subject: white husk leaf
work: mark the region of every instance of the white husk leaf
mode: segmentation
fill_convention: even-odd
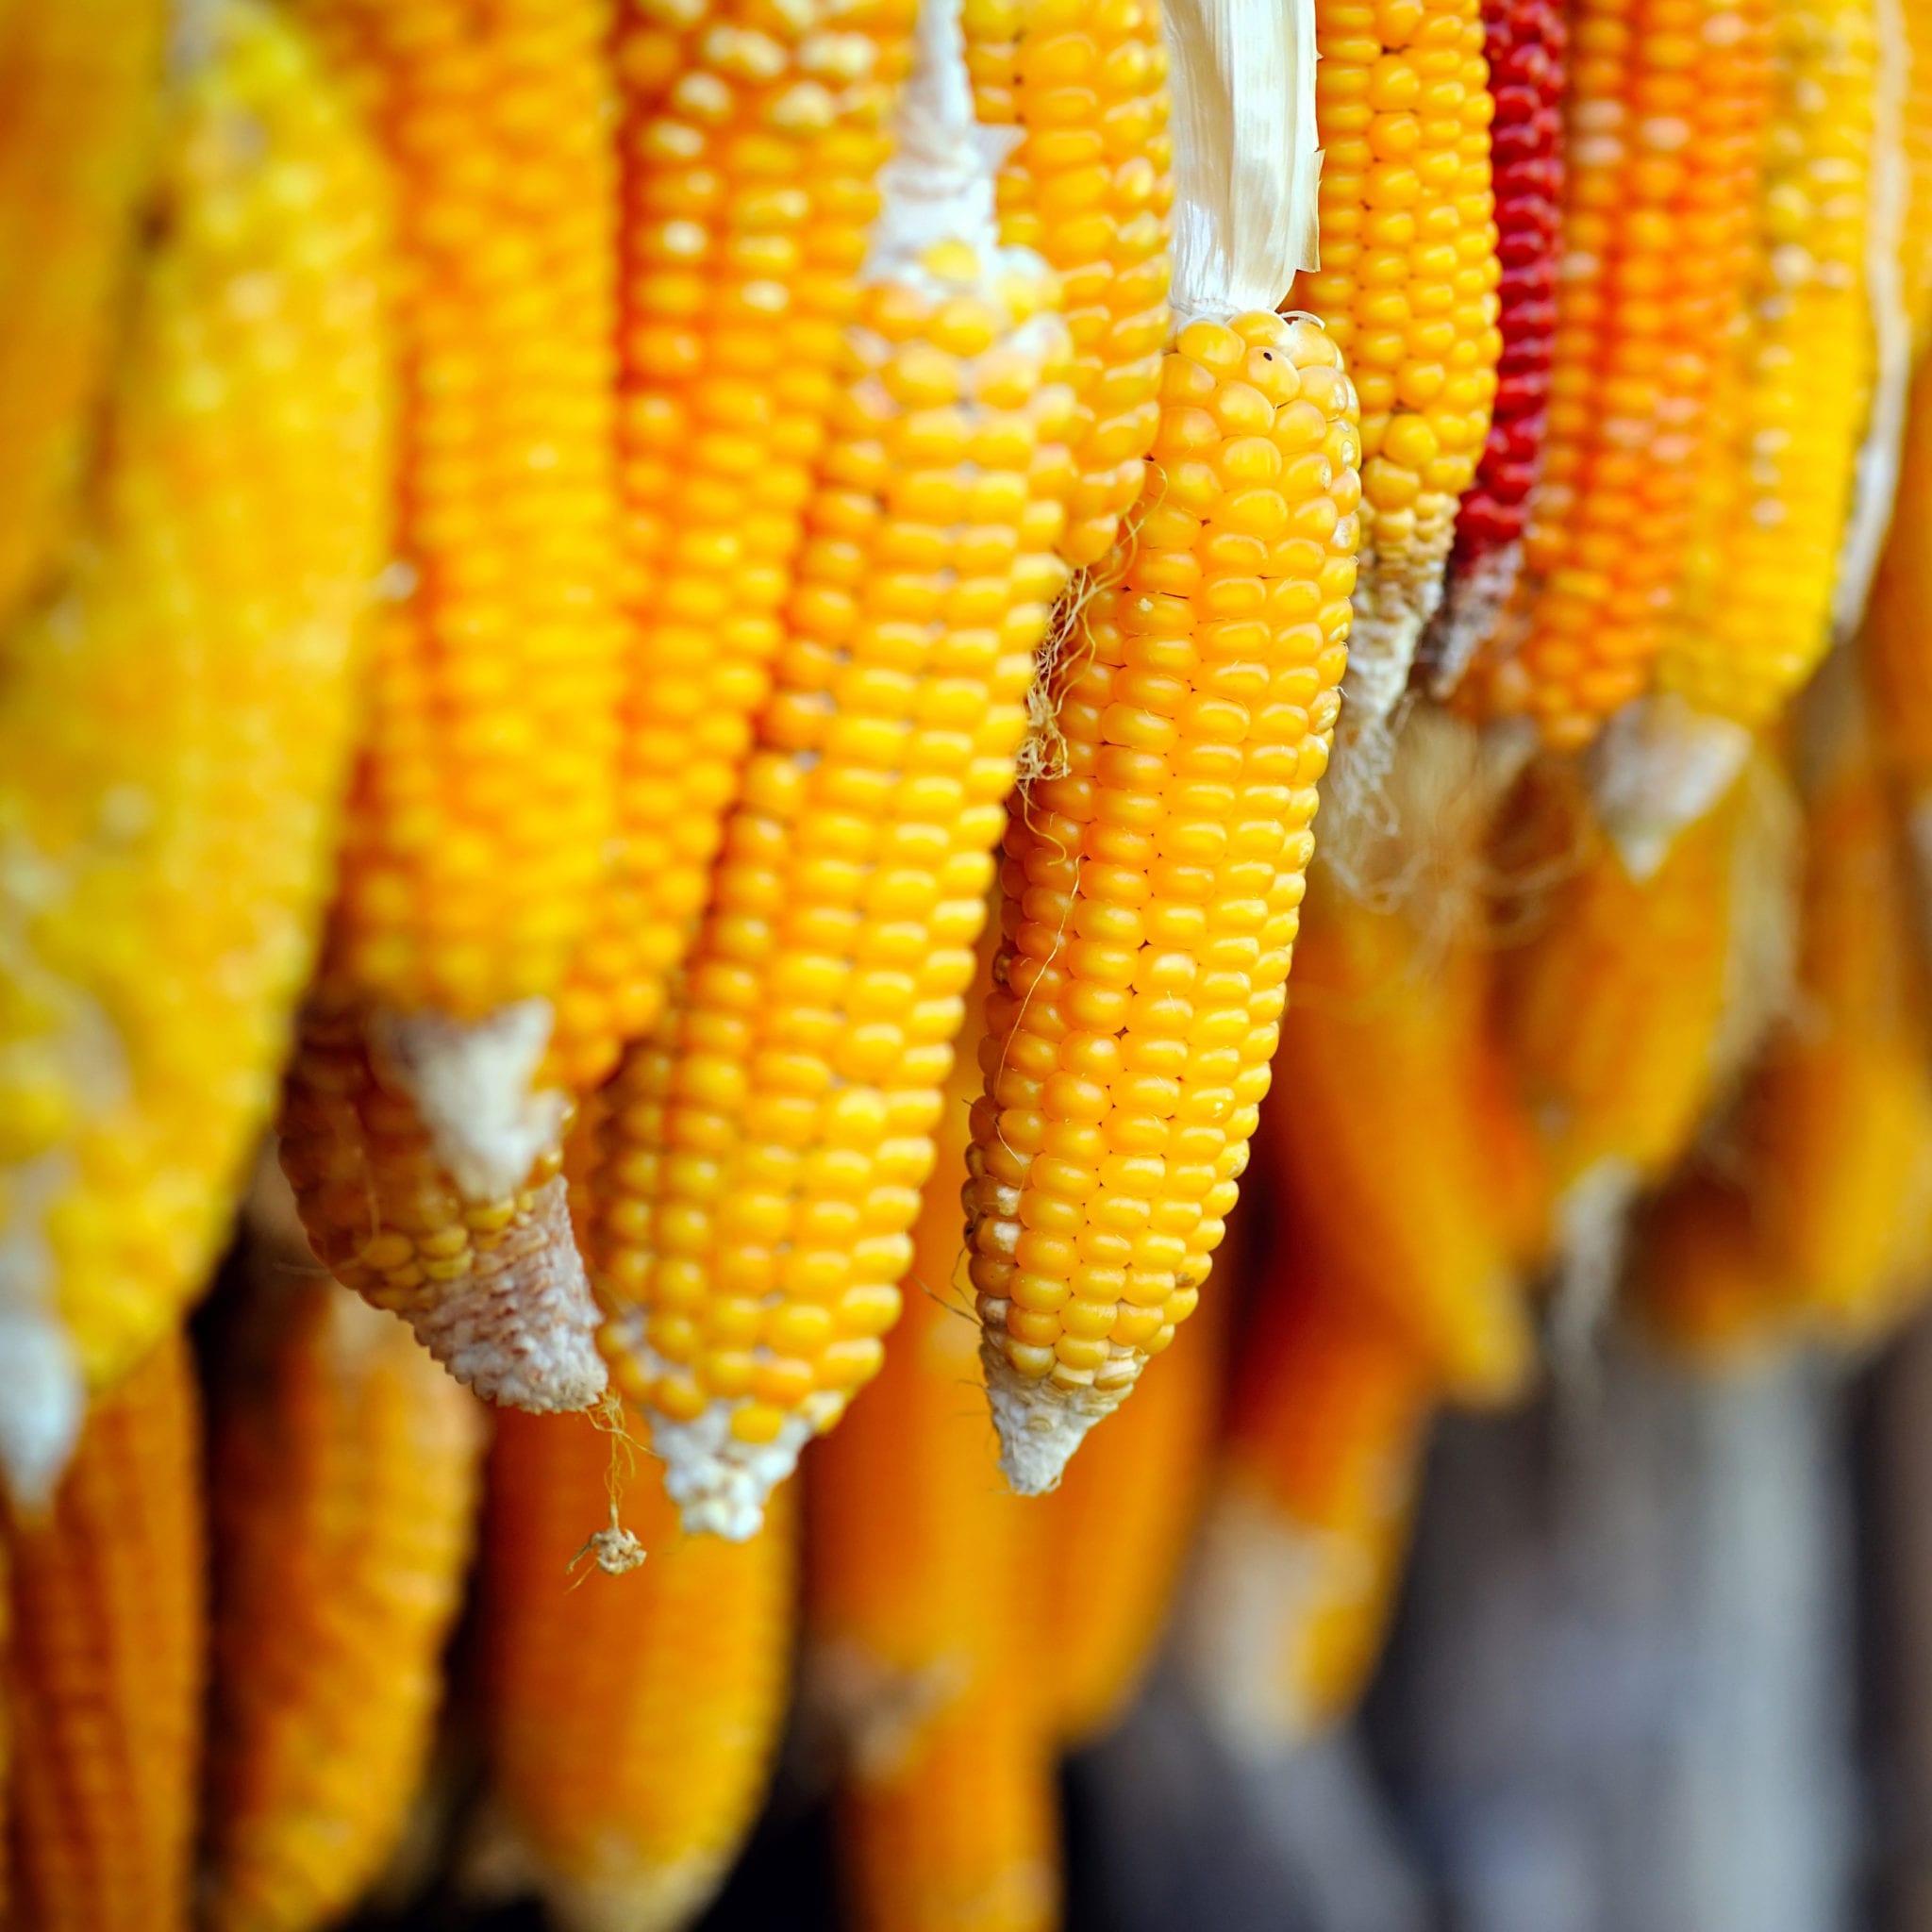
[[[1299,271],[1318,266],[1318,191],[1321,161],[1315,121],[1315,40],[1313,0],[1169,0],[1165,17],[1171,54],[1175,185],[1172,299],[1177,324],[1279,308]]]

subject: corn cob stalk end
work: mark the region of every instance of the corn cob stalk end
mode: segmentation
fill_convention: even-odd
[[[1015,1493],[1026,1496],[1046,1494],[1057,1489],[1069,1461],[1089,1431],[1121,1404],[1133,1388],[1133,1376],[1106,1389],[1091,1384],[1066,1387],[1050,1380],[1037,1380],[1021,1374],[996,1341],[989,1340],[981,1347],[988,1394],[1000,1443],[999,1468]]]

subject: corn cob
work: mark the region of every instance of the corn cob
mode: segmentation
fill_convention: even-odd
[[[1498,328],[1500,267],[1491,179],[1491,98],[1479,0],[1422,0],[1420,5],[1376,10],[1351,0],[1316,0],[1318,122],[1324,151],[1321,183],[1321,266],[1298,280],[1292,301],[1326,323],[1352,373],[1361,403],[1361,566],[1350,655],[1351,729],[1385,719],[1402,692],[1423,627],[1438,607],[1460,495],[1471,484],[1490,429],[1502,339]]]
[[[248,1149],[268,1115],[287,1018],[308,972],[351,723],[350,642],[377,552],[386,410],[376,281],[381,202],[372,161],[284,18],[240,0],[209,9],[206,54],[171,98],[158,196],[161,237],[141,277],[90,521],[59,591],[0,642],[0,1458],[20,1493],[42,1492],[57,1472],[78,1415],[75,1366],[94,1387],[108,1383],[151,1347],[199,1288],[221,1240]]]
[[[1077,476],[1059,551],[1074,567],[1097,564],[1113,542],[1121,517],[1139,498],[1158,416],[1158,357],[1168,336],[1169,220],[1173,198],[1167,63],[1158,0],[968,0],[961,15],[979,122],[1019,130],[997,184],[1003,243],[1032,248],[1058,274],[1074,352],[1072,380],[1079,408],[1072,447]]]
[[[553,1008],[603,875],[615,805],[622,630],[615,611],[617,527],[613,425],[615,175],[607,131],[606,0],[297,0],[296,15],[311,27],[395,164],[399,231],[393,287],[405,391],[395,553],[376,629],[371,714],[350,807],[325,979],[334,1001],[370,1006],[372,1039],[394,1079],[416,1095],[438,1149],[465,1197],[486,1201],[515,1187],[557,1135],[557,1095],[531,1090],[553,1026]]]
[[[1712,450],[1714,460],[1737,465],[1738,491],[1718,535],[1706,594],[1681,600],[1659,663],[1659,683],[1701,711],[1754,728],[1766,724],[1814,670],[1830,641],[1832,594],[1873,374],[1873,339],[1864,286],[1878,45],[1872,1],[1773,0],[1774,114],[1757,221],[1758,242],[1750,288],[1733,451]]]
[[[262,1336],[240,1357],[215,1433],[211,1490],[217,1539],[214,1707],[210,1743],[210,1874],[203,1911],[211,1932],[303,1932],[335,1923],[371,1882],[398,1841],[423,1768],[441,1686],[441,1652],[459,1601],[479,1484],[482,1418],[473,1400],[435,1368],[402,1324],[316,1279],[258,1281]],[[291,1266],[286,1257],[260,1256],[259,1271]]]
[[[367,1049],[359,1012],[315,1003],[304,1013],[285,1086],[279,1156],[313,1251],[341,1283],[408,1320],[423,1345],[458,1378],[488,1400],[536,1410],[582,1408],[607,1383],[595,1344],[597,1312],[572,1233],[560,1148],[541,1153],[521,1185],[485,1201],[466,1201],[441,1163],[411,1096],[388,1080]]]
[[[1765,1250],[1749,1192],[1736,1184],[1698,1167],[1677,1179],[1640,1214],[1624,1307],[1642,1336],[1666,1353],[1703,1369],[1725,1369],[1753,1360],[1790,1334],[1790,1308],[1776,1269]]]
[[[1457,721],[1423,710],[1406,722],[1391,773],[1387,837],[1418,875],[1391,906],[1341,888],[1327,862],[1313,868],[1297,952],[1296,994],[1282,1021],[1283,1065],[1294,1069],[1287,1105],[1276,1106],[1265,1142],[1270,1178],[1293,1205],[1294,1238],[1349,1257],[1351,1269],[1412,1344],[1463,1395],[1494,1401],[1521,1388],[1534,1353],[1508,1205],[1492,1178],[1494,1050],[1485,1023],[1491,957],[1478,908],[1456,903],[1457,885],[1476,864],[1486,811],[1475,734]]]
[[[186,1932],[204,1664],[204,1535],[200,1504],[198,1420],[192,1359],[181,1337],[173,1334],[91,1410],[73,1461],[44,1519],[16,1516],[8,1526],[15,1625],[6,1690],[14,1747],[12,1803],[21,1924],[41,1932]]]
[[[1543,474],[1533,495],[1519,590],[1485,662],[1477,704],[1532,715],[1548,743],[1571,747],[1589,741],[1606,717],[1645,687],[1663,641],[1672,591],[1685,561],[1707,438],[1705,407],[1741,311],[1757,192],[1761,130],[1769,101],[1769,0],[1582,0],[1572,13],[1562,259]]]
[[[1923,349],[1932,329],[1932,8],[1924,0],[1902,0],[1900,14],[1905,28],[1903,48],[1888,45],[1888,58],[1904,58],[1907,70],[1903,134],[1907,174],[1903,242],[1904,294],[1915,348]]]
[[[1087,1744],[1114,1726],[1132,1703],[1161,1637],[1200,1511],[1223,1382],[1224,1330],[1229,1295],[1210,1298],[1126,1408],[1085,1445],[1056,1491],[1026,1506],[1026,1526],[1043,1599],[1041,1610],[1050,1665],[1043,1692],[1058,1738],[1072,1748]],[[1217,1261],[1224,1274],[1238,1281],[1241,1274],[1238,1211]]]
[[[1530,491],[1537,478],[1547,421],[1559,245],[1562,178],[1561,101],[1567,48],[1566,22],[1555,0],[1483,0],[1484,48],[1494,111],[1491,136],[1499,275],[1497,387],[1482,455],[1458,511],[1441,622],[1429,640],[1432,683],[1439,691],[1453,687],[1473,651],[1490,635],[1515,585]]]
[[[885,108],[907,65],[912,0],[810,0],[786,8],[742,0],[674,8],[619,0],[613,63],[620,92],[619,448],[625,609],[633,641],[623,711],[614,862],[593,928],[558,1007],[558,1072],[580,1091],[608,1074],[621,1043],[647,1034],[661,1010],[667,976],[688,944],[782,641],[811,487],[838,391],[843,331],[858,311],[857,277],[879,199],[874,178],[891,145]]]
[[[5,624],[39,576],[57,564],[84,479],[121,285],[131,256],[138,199],[152,155],[165,8],[159,0],[85,0],[55,8],[14,3],[0,10],[0,446],[8,455],[0,478],[0,624]]]
[[[508,1410],[497,1419],[484,1544],[488,1748],[500,1824],[529,1864],[549,1908],[561,1926],[652,1932],[689,1924],[718,1886],[757,1810],[786,1702],[795,1539],[791,1492],[779,1491],[760,1535],[742,1544],[682,1536],[650,1465],[624,1491],[624,1515],[650,1554],[632,1574],[571,1577],[583,1524],[602,1507],[612,1443],[583,1417],[535,1418]]]
[[[1178,1657],[1218,1734],[1241,1753],[1270,1756],[1346,1716],[1365,1686],[1378,1657],[1405,1551],[1424,1433],[1434,1392],[1429,1370],[1352,1270],[1352,1257],[1297,1239],[1281,1246],[1241,1352],[1224,1445],[1180,1629]]]
[[[858,1924],[891,1932],[964,1925],[1016,1929],[1051,1924],[1055,1889],[1052,1741],[1031,1681],[1008,1654],[1014,1631],[1026,1627],[1032,1526],[999,1482],[983,1407],[972,1400],[977,1329],[955,1299],[963,1257],[958,1205],[965,1160],[973,1066],[963,1061],[949,1083],[938,1133],[939,1158],[915,1225],[911,1305],[883,1370],[839,1431],[816,1451],[809,1474],[808,1611],[814,1690],[837,1725],[846,1773],[840,1814],[842,1860]]]
[[[1036,258],[992,241],[990,172],[976,157],[954,14],[941,4],[922,15],[920,61],[901,108],[906,153],[887,170],[886,207],[849,346],[849,378],[814,499],[776,689],[760,716],[741,805],[731,813],[708,913],[665,1027],[628,1056],[611,1096],[594,1252],[614,1377],[642,1406],[688,1526],[739,1537],[756,1530],[762,1496],[876,1370],[891,1323],[977,936],[1003,800],[1013,780],[1036,646],[1064,572],[1052,555],[1067,483],[1067,339]]]

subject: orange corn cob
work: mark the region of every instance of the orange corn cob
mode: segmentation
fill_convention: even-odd
[[[45,1493],[78,1423],[80,1380],[105,1387],[152,1348],[197,1292],[224,1239],[249,1151],[268,1117],[291,1008],[309,971],[353,720],[352,641],[377,556],[388,408],[378,294],[382,196],[373,159],[284,14],[241,0],[213,0],[168,102],[153,219],[157,238],[140,271],[85,528],[58,590],[0,638],[0,1460],[19,1492]]]
[[[908,59],[911,0],[808,0],[791,7],[730,0],[676,8],[618,0],[612,63],[620,93],[619,443],[625,608],[632,638],[624,703],[614,862],[591,935],[559,1007],[558,1070],[580,1090],[608,1074],[620,1046],[650,1030],[702,907],[725,810],[736,799],[755,718],[778,659],[809,499],[840,384],[844,330],[858,314],[858,275],[879,200],[874,177],[890,149],[887,107]]]
[[[54,566],[76,507],[90,457],[118,303],[133,250],[138,198],[152,155],[166,8],[159,0],[79,0],[53,7],[12,0],[0,10],[0,623],[5,623],[38,577]]]
[[[91,1411],[73,1461],[44,1519],[17,1516],[8,1524],[14,1626],[6,1681],[14,1755],[11,1792],[21,1924],[37,1932],[185,1932],[190,1924],[191,1853],[197,1783],[205,1623],[199,1431],[192,1359],[184,1341],[174,1334]]]
[[[990,1384],[1008,1478],[1025,1493],[1050,1490],[1086,1428],[1118,1403],[1196,1303],[1237,1187],[1274,1050],[1346,650],[1359,496],[1355,398],[1333,341],[1311,322],[1254,313],[1185,326],[1162,366],[1162,418],[1145,505],[1122,576],[1084,608],[1084,650],[1055,675],[1052,694],[1065,773],[1034,785],[1007,825],[1002,920],[966,1211]]]
[[[1001,240],[1035,250],[1060,277],[1064,308],[1074,348],[1072,380],[1078,407],[1072,454],[1078,472],[1059,554],[1074,567],[1098,563],[1114,540],[1121,517],[1138,499],[1157,423],[1159,356],[1168,335],[1169,231],[1174,192],[1166,51],[1159,0],[967,0],[961,15],[979,122],[1020,130],[998,180]]]
[[[1776,1269],[1764,1249],[1749,1194],[1737,1185],[1698,1169],[1677,1179],[1639,1216],[1624,1307],[1641,1335],[1671,1355],[1700,1367],[1719,1370],[1751,1360],[1790,1334],[1790,1308]]]
[[[1422,628],[1438,608],[1460,496],[1470,487],[1490,429],[1499,355],[1499,267],[1491,170],[1491,99],[1480,0],[1431,0],[1379,9],[1350,0],[1315,0],[1317,123],[1324,151],[1321,176],[1321,265],[1298,279],[1291,303],[1321,317],[1342,351],[1360,398],[1362,538],[1349,678],[1352,707],[1371,722],[1385,719],[1403,691]]]
[[[1574,747],[1592,738],[1605,717],[1644,689],[1663,641],[1672,591],[1685,564],[1707,441],[1707,402],[1742,307],[1759,176],[1762,125],[1769,106],[1769,0],[1580,0],[1572,12],[1563,252],[1543,475],[1532,498],[1521,586],[1487,661],[1486,701],[1496,709],[1529,712],[1549,743]]]
[[[1036,260],[996,245],[986,202],[954,18],[929,8],[901,117],[921,133],[888,173],[886,210],[848,341],[847,381],[814,497],[776,689],[760,714],[741,805],[731,813],[707,919],[664,1027],[627,1057],[609,1099],[593,1252],[614,1378],[650,1414],[652,1440],[689,1526],[738,1537],[755,1530],[763,1495],[876,1370],[892,1320],[978,932],[1003,799],[1012,787],[1036,647],[1065,571],[1052,556],[1067,483],[1067,339]]]
[[[605,874],[615,806],[622,631],[615,610],[617,523],[613,443],[615,175],[608,127],[607,0],[299,0],[297,7],[389,151],[398,189],[398,246],[393,281],[405,398],[395,555],[376,631],[371,715],[351,803],[325,980],[338,1004],[366,1003],[388,1069],[418,1097],[438,1148],[466,1197],[488,1200],[515,1187],[558,1132],[554,1096],[532,1095],[566,972]]]
[[[915,1226],[910,1306],[883,1370],[837,1433],[815,1451],[809,1474],[808,1605],[816,1688],[838,1723],[846,1761],[840,1832],[856,1923],[875,1932],[916,1932],[968,1925],[1016,1931],[1053,1924],[1056,1878],[1052,1740],[1031,1681],[1008,1650],[1029,1607],[1030,1524],[1000,1481],[982,1404],[974,1399],[976,1328],[958,1301],[963,1255],[957,1201],[965,1172],[970,1062],[952,1080],[939,1129],[940,1156]]]
[[[584,1528],[603,1512],[612,1441],[583,1417],[537,1418],[508,1410],[498,1418],[484,1541],[487,1727],[491,1775],[502,1829],[528,1865],[549,1908],[565,1927],[675,1927],[694,1920],[719,1884],[758,1808],[786,1704],[796,1537],[790,1490],[775,1495],[761,1534],[743,1543],[684,1536],[648,1462],[623,1491],[624,1519],[649,1554],[631,1574],[574,1575]]]
[[[210,1484],[217,1539],[214,1702],[210,1740],[209,1866],[203,1922],[214,1932],[306,1932],[336,1922],[375,1877],[399,1840],[424,1765],[441,1687],[441,1652],[458,1606],[479,1487],[482,1419],[474,1400],[433,1365],[403,1324],[318,1279],[274,1278],[292,1257],[261,1256],[258,1335],[240,1350],[215,1434]]]
[[[1422,1443],[1435,1391],[1433,1374],[1353,1270],[1352,1257],[1334,1254],[1290,1227],[1242,1346],[1224,1446],[1180,1632],[1180,1657],[1221,1736],[1241,1750],[1267,1754],[1289,1746],[1341,1719],[1356,1703],[1378,1657],[1407,1543]]]

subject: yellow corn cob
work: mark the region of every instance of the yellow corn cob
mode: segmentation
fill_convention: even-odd
[[[379,1044],[424,1106],[428,1127],[465,1196],[485,1200],[514,1187],[556,1133],[555,1110],[530,1095],[560,987],[604,874],[615,805],[622,628],[617,619],[614,391],[615,172],[608,127],[607,0],[299,0],[297,7],[390,152],[398,184],[398,252],[393,280],[405,399],[396,551],[376,631],[371,717],[351,802],[326,974],[332,992],[376,1008]]]
[[[1312,323],[1255,312],[1184,327],[1162,366],[1162,418],[1145,505],[1122,576],[1085,606],[1083,647],[1053,679],[1064,774],[1034,785],[1007,825],[1003,915],[966,1207],[989,1381],[1009,1480],[1026,1493],[1050,1489],[1085,1429],[1118,1403],[1198,1300],[1266,1089],[1348,639],[1359,494],[1355,396],[1334,341]]]
[[[910,0],[809,0],[781,8],[762,0],[710,0],[685,8],[619,0],[613,61],[622,105],[618,424],[625,607],[632,641],[623,718],[615,859],[593,930],[559,1007],[558,1070],[579,1089],[605,1077],[621,1044],[648,1032],[702,906],[724,810],[735,801],[756,712],[771,686],[814,475],[838,391],[843,330],[858,311],[857,277],[878,201],[874,178],[890,147],[886,108],[906,66],[913,9]]]
[[[630,1574],[572,1576],[584,1527],[602,1512],[612,1443],[582,1417],[535,1418],[507,1410],[498,1420],[484,1542],[488,1746],[491,1779],[503,1828],[527,1860],[559,1925],[650,1932],[690,1924],[718,1886],[757,1810],[786,1702],[796,1527],[789,1490],[774,1495],[763,1532],[742,1545],[683,1535],[648,1463],[624,1491],[624,1518],[649,1554]]]
[[[1478,683],[1477,703],[1533,715],[1548,742],[1571,747],[1589,741],[1607,715],[1644,689],[1664,639],[1672,591],[1684,567],[1708,435],[1707,403],[1743,302],[1769,92],[1769,0],[1579,0],[1572,17],[1562,271],[1543,475],[1532,499],[1523,579]]]
[[[1013,780],[1036,646],[1064,571],[1052,555],[1067,483],[1067,339],[1034,258],[998,249],[972,192],[973,129],[954,17],[939,5],[921,17],[921,58],[901,110],[921,135],[887,175],[886,213],[848,344],[848,379],[815,494],[775,691],[760,715],[741,804],[730,816],[709,910],[665,1026],[628,1056],[611,1094],[593,1254],[614,1378],[642,1406],[688,1526],[741,1537],[756,1529],[761,1497],[877,1368],[891,1322],[973,958],[1004,798]]]
[[[6,1681],[14,1750],[12,1794],[21,1924],[36,1932],[185,1932],[190,1923],[190,1863],[197,1782],[205,1620],[199,1432],[192,1359],[183,1339],[173,1334],[91,1411],[73,1461],[45,1519],[15,1517],[8,1527],[15,1625]]]
[[[1904,49],[1887,48],[1888,58],[1897,58],[1902,51],[1907,62],[1903,129],[1907,174],[1903,244],[1904,291],[1915,346],[1923,348],[1932,325],[1932,8],[1924,0],[1902,0],[1901,10],[1906,29]]]
[[[308,970],[352,716],[350,641],[377,554],[387,414],[377,292],[380,192],[371,158],[284,17],[240,0],[208,8],[206,50],[171,99],[159,185],[160,242],[144,266],[114,391],[92,515],[59,590],[0,641],[0,1457],[22,1491],[42,1489],[57,1469],[76,1415],[71,1361],[101,1387],[149,1350],[204,1282],[252,1143],[268,1114],[290,1010]]]
[[[1923,872],[1932,854],[1932,626],[1925,618],[1932,606],[1932,365],[1922,364],[1912,393],[1890,532],[1875,575],[1860,656],[1871,696],[1871,712],[1882,768],[1907,815],[1914,857]]]
[[[1406,1548],[1424,1433],[1434,1397],[1433,1374],[1351,1270],[1352,1257],[1297,1239],[1282,1246],[1243,1345],[1224,1446],[1180,1632],[1179,1656],[1220,1734],[1238,1749],[1268,1755],[1343,1718],[1360,1695],[1379,1655]]]
[[[321,1279],[261,1279],[260,1334],[241,1347],[216,1431],[210,1484],[217,1539],[214,1705],[210,1742],[209,1875],[202,1909],[211,1932],[306,1932],[336,1922],[374,1878],[398,1840],[423,1768],[441,1687],[441,1652],[459,1602],[479,1485],[482,1417],[474,1401],[438,1370],[402,1324]],[[257,1260],[265,1277],[296,1265],[279,1255]]]
[[[1030,1606],[1031,1525],[999,1481],[982,1407],[973,1399],[977,1330],[957,1298],[962,1255],[958,1201],[964,1170],[972,1065],[962,1062],[950,1082],[938,1135],[940,1155],[915,1226],[911,1304],[882,1372],[838,1432],[815,1451],[809,1473],[808,1614],[815,1688],[838,1724],[846,1760],[841,1837],[857,1924],[882,1932],[969,1925],[1005,1932],[1053,1924],[1056,1888],[1052,1738],[1029,1679],[1008,1653]]]
[[[1352,706],[1372,720],[1384,719],[1402,691],[1422,627],[1439,605],[1459,497],[1471,483],[1489,431],[1501,341],[1489,131],[1492,112],[1479,0],[1429,0],[1381,8],[1354,0],[1315,0],[1317,123],[1324,150],[1321,178],[1321,266],[1298,278],[1291,302],[1322,318],[1343,352],[1361,402],[1361,565],[1349,673]]]
[[[1061,277],[1063,306],[1074,346],[1073,384],[1080,409],[1072,445],[1077,475],[1059,554],[1075,567],[1097,563],[1112,544],[1121,517],[1138,499],[1158,417],[1158,357],[1168,336],[1169,220],[1174,195],[1166,55],[1158,0],[968,0],[962,17],[979,121],[1021,130],[999,178],[1001,239],[1037,251]]]
[[[1861,723],[1824,721],[1824,765],[1808,805],[1796,1008],[1790,1022],[1775,1032],[1745,1099],[1742,1134],[1762,1243],[1800,1316],[1830,1338],[1858,1339],[1897,1319],[1907,1297],[1923,1291],[1924,1263],[1932,1257],[1932,1044],[1902,861]]]
[[[38,575],[54,566],[75,508],[91,450],[119,293],[132,251],[137,199],[151,159],[165,8],[160,0],[87,0],[51,7],[12,0],[0,10],[0,624],[4,624]]]
[[[1040,1611],[1051,1663],[1043,1691],[1057,1736],[1072,1747],[1088,1743],[1116,1724],[1132,1702],[1164,1629],[1185,1555],[1197,1522],[1223,1382],[1224,1330],[1229,1296],[1217,1294],[1146,1378],[1133,1404],[1091,1438],[1056,1491],[1025,1506],[1029,1548],[1044,1600]],[[1218,1257],[1221,1270],[1239,1279],[1239,1212]]]
[[[1791,1332],[1790,1301],[1761,1239],[1748,1192],[1699,1168],[1674,1181],[1639,1218],[1624,1307],[1641,1334],[1668,1354],[1705,1369],[1724,1369],[1754,1359]]]
[[[607,1380],[595,1345],[597,1313],[572,1232],[560,1149],[541,1153],[522,1184],[486,1201],[466,1201],[448,1174],[408,1094],[385,1079],[366,1050],[359,1013],[313,1004],[304,1015],[285,1086],[279,1156],[314,1252],[344,1285],[408,1320],[420,1341],[455,1376],[487,1399],[536,1410],[580,1408],[597,1397]]]
[[[1710,452],[1715,466],[1736,466],[1735,496],[1715,537],[1705,594],[1686,593],[1674,619],[1659,665],[1659,683],[1702,711],[1753,727],[1766,724],[1816,667],[1830,641],[1832,595],[1872,378],[1874,343],[1865,291],[1865,261],[1878,51],[1873,0],[1772,0],[1773,108],[1733,420],[1718,432],[1737,441]]]

